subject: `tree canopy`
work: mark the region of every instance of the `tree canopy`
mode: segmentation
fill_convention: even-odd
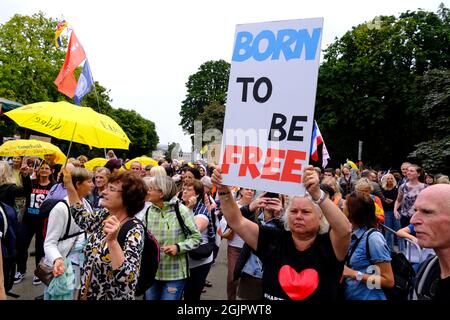
[[[441,6],[438,13],[420,11],[403,13],[397,18],[390,16],[378,17],[379,28],[370,28],[368,24],[362,24],[352,29],[325,50],[324,63],[320,66],[315,116],[323,134],[334,165],[344,162],[346,158],[357,159],[358,140],[363,140],[363,160],[366,164],[386,168],[392,166],[396,167],[413,152],[420,142],[431,138],[434,134],[433,130],[428,130],[424,125],[428,115],[423,112],[429,88],[424,78],[426,74],[436,69],[447,69],[450,64],[450,27],[447,8]],[[448,118],[449,112],[447,99],[447,108],[443,108],[441,114]],[[449,124],[441,129],[449,133]],[[434,149],[438,153],[444,150]]]
[[[14,15],[8,22],[0,26],[0,97],[26,104],[43,101],[55,101],[66,100],[73,103],[70,99],[59,92],[53,83],[64,61],[66,53],[66,47],[57,49],[54,44],[54,36],[57,20],[46,17],[40,12],[31,16]],[[110,91],[95,81],[95,88],[82,101],[82,106],[88,106],[96,111],[112,117],[122,128],[130,139],[131,143],[129,151],[115,151],[124,157],[133,157],[151,153],[155,149],[159,139],[155,129],[155,125],[152,121],[145,119],[136,112],[123,109],[115,109],[111,105]],[[9,118],[2,116],[0,120],[0,127],[2,136],[11,136],[19,133],[19,129]],[[71,155],[86,154],[90,157],[101,156],[105,152],[99,149],[89,150],[87,146],[74,143]],[[59,145],[63,151],[67,150],[69,142],[52,138],[53,143]],[[75,72],[77,77],[81,71],[79,67]],[[67,40],[63,38],[63,43],[67,46]],[[26,135],[32,132],[25,130]]]
[[[208,113],[204,114],[205,108],[216,104],[225,105],[228,83],[230,67],[229,63],[223,60],[216,61],[210,61],[206,62],[199,67],[199,71],[189,77],[187,84],[186,82],[187,92],[186,98],[182,103],[180,114],[181,118],[181,122],[180,124],[187,133],[192,135],[194,132],[194,121],[198,120],[201,115],[203,120],[210,115]],[[222,122],[222,127],[217,129],[222,130],[223,124],[223,119]]]
[[[400,163],[408,159],[420,162],[427,170],[449,172],[450,137],[449,111],[450,21],[449,10],[442,3],[437,12],[408,11],[397,16],[382,16],[373,18],[376,22],[362,23],[334,41],[324,52],[324,61],[320,67],[316,103],[315,116],[325,140],[331,159],[329,166],[337,167],[347,159],[362,160],[366,165],[382,168],[398,168]],[[194,120],[202,120],[203,132],[211,128],[223,129],[224,108],[230,65],[223,60],[207,62],[201,65],[198,72],[190,76],[186,85],[187,95],[181,106],[181,124],[187,133],[194,133]],[[359,140],[363,141],[362,159],[357,159]]]

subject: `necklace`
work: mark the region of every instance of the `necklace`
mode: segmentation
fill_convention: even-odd
[[[124,218],[119,221],[120,225],[122,225],[122,222],[128,219],[130,217],[126,216],[124,217],[126,218]]]

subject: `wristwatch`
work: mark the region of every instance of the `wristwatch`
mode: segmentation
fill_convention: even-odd
[[[355,278],[356,278],[357,281],[361,281],[363,278],[364,274],[362,272],[358,271]]]
[[[317,204],[318,205],[319,205],[326,199],[327,195],[322,189],[321,191],[321,195],[318,200],[316,200],[312,198],[313,202]]]

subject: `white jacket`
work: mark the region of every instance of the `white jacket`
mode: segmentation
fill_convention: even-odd
[[[77,236],[61,241],[59,241],[65,234],[69,217],[69,213],[65,204],[59,201],[51,211],[49,215],[46,235],[44,244],[45,260],[45,264],[49,266],[53,266],[55,260],[59,258],[66,258],[74,245],[78,241],[83,241],[85,237],[85,234],[81,234]],[[77,233],[83,230],[75,223],[75,221],[71,216],[71,223],[68,235]],[[91,207],[87,201],[83,199],[84,207],[90,209]],[[63,199],[68,202],[68,198],[66,197]]]

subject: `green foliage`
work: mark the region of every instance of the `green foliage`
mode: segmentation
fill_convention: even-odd
[[[222,60],[217,61],[209,61],[201,65],[198,72],[190,76],[188,82],[186,83],[187,91],[186,99],[182,103],[180,114],[181,118],[181,122],[180,124],[185,131],[190,134],[194,134],[194,121],[198,119],[200,115],[202,115],[206,107],[210,105],[214,102],[224,105],[226,101],[226,95],[228,84],[230,64]]]
[[[425,99],[425,103],[422,108],[422,114],[425,119],[423,126],[428,133],[429,139],[416,145],[416,149],[410,155],[411,158],[421,162],[423,167],[428,171],[435,172],[450,172],[450,119],[449,115],[450,105],[450,69],[435,69],[427,73],[424,78],[423,85],[423,91],[428,92]]]
[[[0,97],[26,104],[43,101],[56,101],[65,100],[73,103],[69,98],[57,91],[54,81],[64,61],[67,48],[67,40],[62,39],[66,46],[58,49],[54,44],[54,35],[57,19],[45,18],[44,13],[40,12],[31,16],[16,15],[0,27]],[[135,112],[122,109],[114,109],[111,105],[110,91],[95,81],[95,88],[82,101],[82,106],[88,106],[96,111],[112,117],[123,129],[132,142],[129,151],[116,150],[116,154],[124,158],[138,156],[145,154],[150,155],[159,141],[153,122],[145,119]],[[30,134],[42,135],[39,133],[24,129],[20,129],[8,117],[0,117],[0,131],[2,136],[11,136],[22,131],[22,137],[26,137]],[[71,155],[86,154],[89,158],[105,156],[103,149],[94,149],[90,150],[87,146],[76,143],[72,145]],[[60,147],[64,153],[68,150],[69,142],[52,138],[52,142]],[[74,73],[78,76],[82,68],[78,68]]]
[[[128,159],[144,155],[151,155],[151,152],[156,149],[156,147],[159,142],[159,138],[156,131],[154,122],[143,118],[138,113],[133,110],[127,110],[119,108],[120,109],[112,109],[108,115],[116,121],[122,128],[129,138],[131,142],[128,153]]]
[[[219,102],[213,101],[210,105],[207,105],[202,113],[198,116],[198,120],[202,121],[202,128],[203,132],[209,129],[219,129],[222,133],[224,124],[225,110],[225,106]]]
[[[43,13],[41,12],[30,16],[26,16],[16,15],[3,25],[0,26],[0,96],[25,104],[41,101],[57,101],[62,99],[62,94],[58,93],[57,89],[53,82],[57,75],[60,67],[64,63],[65,53],[62,49],[58,49],[53,45],[54,30],[57,20],[45,18]]]
[[[179,143],[178,143],[173,142],[168,145],[168,150],[164,152],[164,156],[167,161],[170,162],[171,162],[172,159],[177,159],[182,156],[182,151],[181,147]]]
[[[319,71],[319,75],[315,117],[317,119],[332,159],[331,166],[336,166],[347,158],[357,160],[358,139],[363,141],[363,160],[366,164],[386,168],[398,166],[414,150],[414,146],[430,136],[424,125],[426,117],[422,111],[428,90],[423,86],[423,76],[432,69],[447,68],[450,64],[450,28],[447,9],[440,8],[439,14],[423,11],[402,13],[398,18],[391,16],[378,17],[380,24],[379,28],[372,28],[373,24],[362,24],[352,29],[325,50],[324,61]],[[449,114],[447,109],[443,111],[447,118]]]

